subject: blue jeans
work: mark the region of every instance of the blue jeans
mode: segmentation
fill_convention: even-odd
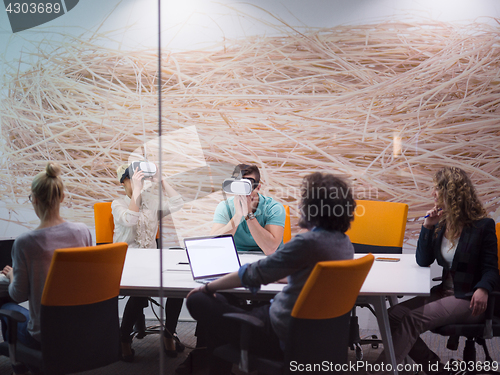
[[[21,313],[26,317],[26,321],[22,323],[18,323],[17,329],[18,341],[24,345],[31,348],[40,350],[41,346],[40,342],[33,338],[30,334],[27,329],[29,320],[29,310],[15,303],[9,302],[1,306],[2,309],[17,311]],[[4,340],[8,340],[9,334],[7,327],[7,317],[0,317],[2,325],[2,333]]]

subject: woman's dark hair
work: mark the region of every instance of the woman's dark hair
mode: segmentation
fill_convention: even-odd
[[[336,230],[344,233],[349,229],[351,221],[354,219],[354,215],[356,204],[350,187],[342,178],[329,174],[316,172],[304,177],[301,186],[301,197],[299,227],[310,229],[316,227],[331,231]]]

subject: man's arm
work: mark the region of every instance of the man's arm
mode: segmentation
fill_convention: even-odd
[[[246,221],[253,238],[258,246],[263,251],[265,255],[270,255],[278,248],[282,241],[284,228],[278,225],[267,225],[263,228],[256,219]],[[214,223],[211,230],[210,235],[230,234],[235,235],[238,226],[235,222],[239,222],[241,218],[232,217],[234,218],[227,224]]]
[[[240,198],[235,196],[234,203],[234,214],[232,218],[226,224],[214,222],[214,223],[210,232],[210,236],[211,235],[232,234],[234,236],[239,224],[244,216],[244,213]],[[218,206],[215,216],[219,216],[219,219],[222,219],[224,215],[218,215],[218,211],[219,207]],[[224,219],[226,220],[229,218],[227,217]],[[225,204],[229,204],[226,201]]]
[[[238,226],[234,224],[234,219],[233,217],[228,224],[214,223],[209,234],[211,235],[232,234],[234,237],[237,227]]]
[[[279,225],[269,224],[264,227],[263,228],[257,219],[253,218],[246,221],[251,234],[258,247],[267,255],[274,253],[281,243],[283,238],[284,227]],[[211,231],[211,235],[226,234],[232,234],[234,235],[242,218],[252,211],[250,196],[238,196],[234,198],[235,210],[235,214],[228,224],[224,224],[214,223]]]
[[[186,298],[189,298],[193,293],[200,292],[204,292],[208,294],[212,294],[219,290],[230,289],[236,288],[242,286],[241,281],[238,275],[238,272],[234,272],[224,276],[205,285],[203,285],[190,291]]]
[[[254,218],[254,219],[247,220],[247,224],[252,236],[256,243],[261,249],[267,255],[274,253],[281,243],[283,238],[284,227],[277,225],[267,225],[263,227],[259,224],[258,220]]]
[[[263,228],[255,217],[247,220],[247,225],[254,240],[261,250],[267,255],[274,253],[281,243],[283,238],[284,228],[283,226],[275,224],[267,224]],[[246,203],[242,200],[243,213],[252,212],[252,204],[249,195],[246,199]]]

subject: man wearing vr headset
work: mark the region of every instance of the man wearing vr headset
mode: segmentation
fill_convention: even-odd
[[[211,231],[211,235],[225,234],[233,234],[236,246],[238,251],[261,251],[268,255],[272,254],[282,243],[286,214],[283,205],[272,198],[259,194],[260,186],[260,172],[256,165],[239,164],[235,169],[234,175],[241,175],[243,179],[251,180],[253,189],[249,195],[236,195],[220,203],[217,207],[214,216],[214,223]]]
[[[111,206],[114,223],[114,229],[113,242],[127,242],[129,247],[146,249],[151,248],[157,248],[156,239],[159,221],[159,213],[165,216],[182,208],[184,202],[182,198],[165,180],[161,181],[164,192],[166,196],[160,211],[158,194],[151,190],[155,188],[154,182],[158,182],[159,173],[155,164],[148,162],[133,162],[133,163],[120,166],[117,170],[118,179],[125,190],[126,196],[113,201]],[[143,308],[147,307],[149,302],[148,297],[130,297],[126,304],[120,329],[122,356],[124,361],[132,362],[134,358],[134,352],[131,348],[134,324],[144,325],[144,319]],[[184,348],[176,336],[175,331],[183,300],[182,298],[168,298],[166,304],[167,319],[164,340],[166,353],[170,356],[176,356],[176,352]]]
[[[272,198],[259,194],[260,186],[260,173],[257,165],[238,164],[233,173],[234,180],[241,178],[252,182],[252,192],[248,195],[237,195],[219,203],[214,214],[214,222],[210,235],[233,234],[237,251],[250,251],[263,252],[267,255],[274,253],[278,247],[282,244],[286,214],[283,205]],[[176,374],[189,374],[206,367],[207,354],[204,348],[207,344],[207,328],[198,324],[195,333],[197,337],[196,350],[191,352],[184,362],[176,370]],[[235,298],[232,303],[239,304]],[[246,189],[242,188],[242,192]]]

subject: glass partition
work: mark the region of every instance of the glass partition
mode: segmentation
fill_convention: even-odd
[[[15,238],[38,227],[40,221],[30,201],[32,179],[51,161],[60,164],[66,193],[60,211],[65,220],[84,223],[90,230],[93,244],[99,243],[93,204],[124,199],[135,172],[144,172],[137,229],[140,233],[130,248],[183,248],[185,238],[213,235],[214,213],[220,203],[235,196],[222,190],[223,181],[233,178],[236,164],[255,164],[261,172],[258,193],[290,207],[291,235],[298,233],[299,184],[303,176],[313,171],[339,173],[350,180],[355,198],[409,203],[404,251],[414,251],[423,216],[434,205],[430,195],[433,173],[444,165],[456,165],[469,173],[490,215],[498,222],[500,214],[498,157],[499,113],[498,94],[499,48],[498,8],[494,1],[456,2],[390,3],[379,1],[326,1],[290,2],[253,0],[244,3],[233,1],[56,0],[52,1],[4,1],[6,12],[0,12],[0,175],[0,234],[7,249]],[[173,265],[156,251],[154,274],[141,268],[144,278],[133,285],[135,279],[128,275],[127,294],[149,288],[161,307],[152,304],[163,325],[165,297],[182,298],[184,292],[173,291],[165,278]],[[133,162],[153,163],[134,166],[122,185],[119,178]],[[147,320],[156,318],[149,308],[145,310]],[[183,264],[179,272],[189,273],[189,265]],[[179,319],[191,319],[184,308]],[[162,222],[156,237],[158,212]],[[120,315],[127,302],[120,301]]]

